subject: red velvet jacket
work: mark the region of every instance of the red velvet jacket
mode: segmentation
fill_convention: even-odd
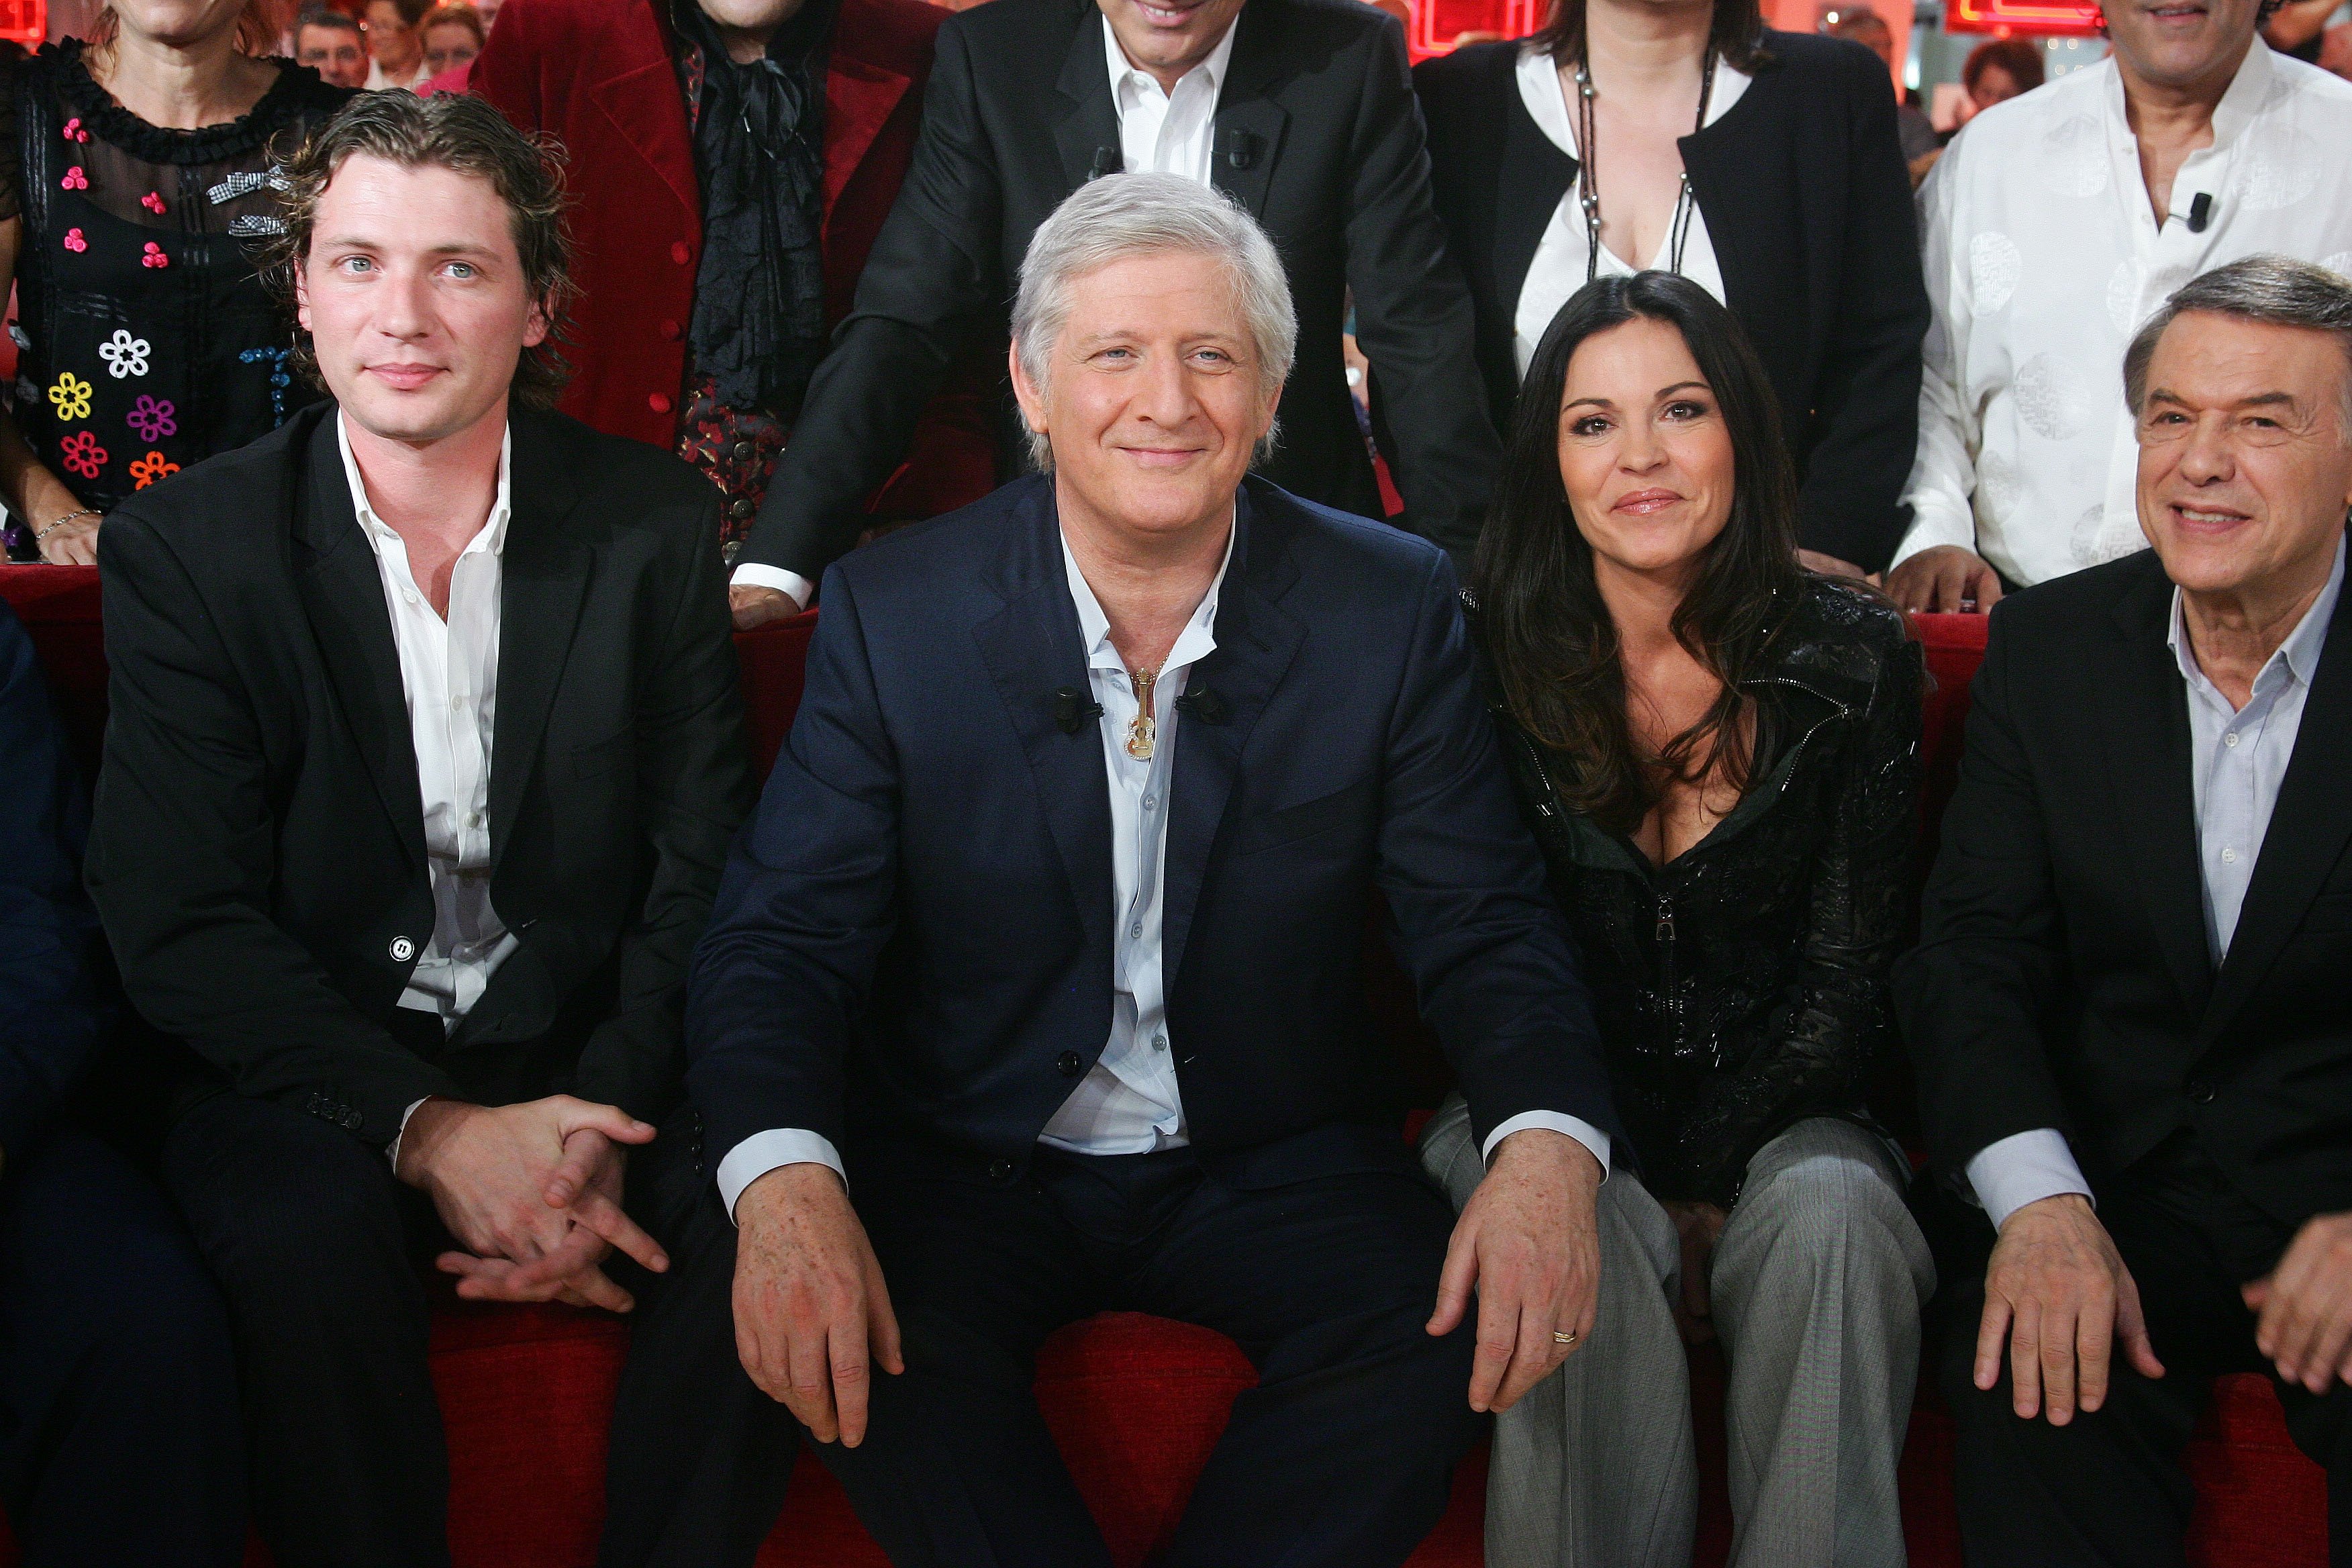
[[[561,408],[601,430],[675,449],[686,363],[686,338],[702,241],[699,195],[685,104],[673,65],[674,37],[663,0],[507,0],[469,84],[525,131],[552,132],[567,148],[580,290],[565,350],[576,371]],[[919,0],[841,0],[826,69],[824,246],[828,324],[847,313],[859,273],[906,174],[916,140],[935,32],[947,13]],[[976,500],[995,485],[993,439],[975,390],[942,395],[918,432],[910,459],[885,488],[873,510],[894,518],[934,515]]]

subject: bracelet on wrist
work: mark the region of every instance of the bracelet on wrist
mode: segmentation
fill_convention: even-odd
[[[102,514],[98,509],[85,508],[58,517],[35,531],[32,537],[37,544],[53,531],[68,523],[83,517],[101,518]]]

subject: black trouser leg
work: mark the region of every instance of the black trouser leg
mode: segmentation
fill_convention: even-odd
[[[1454,1466],[1475,1444],[1486,1423],[1467,1404],[1475,1337],[1469,1322],[1442,1340],[1425,1332],[1454,1218],[1450,1205],[1414,1172],[1340,1174],[1258,1191],[1229,1187],[1205,1174],[1170,1219],[1131,1285],[1133,1306],[1223,1331],[1237,1342],[1261,1372],[1261,1384],[1239,1397],[1165,1559],[1165,1568],[1226,1568],[1242,1563],[1366,1568],[1403,1563],[1444,1513]]]
[[[881,1263],[901,1331],[907,1371],[899,1376],[876,1372],[867,1438],[856,1449],[824,1444],[817,1450],[896,1568],[1109,1568],[1109,1553],[1058,1455],[1034,1397],[1034,1355],[1052,1331],[1094,1309],[1087,1257],[1035,1181],[999,1183],[929,1154],[891,1151],[853,1166],[851,1191]]]
[[[324,1121],[276,1102],[224,1093],[194,1108],[173,1127],[164,1144],[163,1176],[230,1308],[250,1442],[255,1510],[279,1568],[425,1568],[446,1562],[447,1464],[438,1409],[427,1368],[428,1304],[412,1259],[411,1228],[432,1221],[429,1203],[398,1184],[383,1153]]]
[[[226,1568],[242,1558],[246,1510],[243,1453],[227,1313],[180,1220],[159,1190],[123,1156],[94,1137],[68,1129],[36,1149],[9,1151],[10,1177],[0,1204],[0,1478],[26,1568],[107,1568],[124,1563]]]
[[[612,1426],[601,1568],[747,1568],[779,1513],[801,1437],[790,1413],[760,1391],[742,1369],[734,1340],[731,1297],[736,1237],[700,1155],[698,1122],[689,1110],[671,1116],[656,1142],[631,1153],[625,1192],[627,1211],[669,1252],[669,1271],[655,1276],[615,1254],[606,1268],[637,1300]]]

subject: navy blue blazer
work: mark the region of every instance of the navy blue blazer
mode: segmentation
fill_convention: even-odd
[[[98,937],[98,919],[81,888],[79,863],[89,812],[28,635],[12,610],[0,603],[0,1144],[12,1166],[42,1132],[100,1047],[104,1017],[92,984]]]
[[[1031,476],[966,509],[845,557],[827,571],[803,703],[754,818],[739,839],[693,968],[688,1016],[688,1082],[714,1161],[759,1131],[809,1128],[842,1145],[912,1133],[1013,1173],[1108,1039],[1113,1015],[1113,878],[1108,789],[1097,724],[1058,724],[1055,690],[1088,684],[1050,479]],[[1386,895],[1394,943],[1465,1088],[1479,1137],[1523,1110],[1554,1110],[1616,1134],[1605,1066],[1575,959],[1477,693],[1452,567],[1435,545],[1312,503],[1253,477],[1244,485],[1212,654],[1193,668],[1176,733],[1163,898],[1169,1028],[1192,1144],[1227,1180],[1259,1185],[1399,1163],[1402,1078],[1368,1016],[1362,963],[1370,897]]]

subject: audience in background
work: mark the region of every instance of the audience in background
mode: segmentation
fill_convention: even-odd
[[[1384,512],[1345,375],[1343,326],[1351,291],[1358,342],[1371,366],[1373,425],[1404,504],[1402,524],[1466,556],[1475,539],[1498,451],[1478,377],[1473,310],[1434,214],[1422,121],[1410,89],[1402,30],[1391,16],[1351,0],[1211,0],[1166,9],[1137,0],[993,0],[946,22],[913,171],[857,286],[856,304],[809,386],[807,406],[733,574],[739,626],[786,614],[807,603],[824,567],[856,542],[866,498],[901,463],[922,407],[969,345],[1001,362],[1012,282],[1034,226],[1086,181],[1112,171],[1177,173],[1229,193],[1276,237],[1300,321],[1298,358],[1282,402],[1282,437],[1262,471],[1297,494],[1367,517]],[[1009,479],[1028,460],[1010,397],[998,400],[999,472]]]
[[[2352,288],[2334,271],[2259,255],[2207,273],[2173,294],[2131,341],[2121,380],[2136,430],[2135,512],[2154,549],[2023,595],[1994,619],[1916,949],[1897,965],[1896,984],[1937,1176],[1984,1211],[1963,1220],[1940,1384],[1958,1427],[1957,1499],[1970,1563],[1990,1565],[2179,1563],[2195,1497],[2184,1455],[2214,1373],[2269,1370],[2298,1447],[2326,1468],[2332,1560],[2352,1560],[2352,601],[2342,595],[2352,465]]]
[[[1475,45],[1422,63],[1413,77],[1428,121],[1433,199],[1475,306],[1477,359],[1497,428],[1508,426],[1521,374],[1562,304],[1592,279],[1654,268],[1690,278],[1739,317],[1770,374],[1801,480],[1796,535],[1814,567],[1856,575],[1885,567],[1906,525],[1897,500],[1913,459],[1919,349],[1928,313],[1918,274],[1916,233],[1884,70],[1874,58],[1845,43],[1766,30],[1755,0],[1566,0],[1550,26],[1528,42]]]
[[[93,1096],[110,1013],[97,994],[103,966],[97,920],[81,888],[79,861],[89,814],[84,784],[68,759],[30,638],[12,610],[0,603],[0,1498],[25,1568],[123,1563],[232,1568],[242,1561],[246,1512],[244,1451],[226,1310],[180,1219],[140,1164],[91,1131],[90,1101],[119,1108],[147,1090],[118,1079]]]
[[[487,32],[481,15],[467,0],[443,0],[425,15],[418,28],[423,46],[425,76],[435,79],[467,71],[486,43]]]
[[[14,417],[0,420],[0,497],[47,562],[94,561],[102,516],[137,489],[268,432],[312,395],[287,376],[285,317],[257,279],[244,243],[276,227],[271,139],[320,126],[350,96],[306,69],[253,57],[276,36],[262,5],[236,0],[119,0],[86,41],[69,40],[0,68],[0,294],[16,286],[22,337]]]
[[[371,63],[365,85],[370,89],[404,89],[415,87],[426,75],[419,24],[433,0],[366,0],[363,14],[370,48]]]
[[[562,407],[598,428],[674,449],[702,471],[726,498],[720,528],[730,560],[751,525],[781,454],[794,437],[812,373],[844,317],[914,153],[941,10],[914,0],[526,0],[490,37],[471,85],[524,131],[554,134],[568,148],[581,294],[569,354],[578,369]],[[903,520],[952,510],[990,489],[994,466],[985,418],[971,390],[930,404],[902,473],[879,473],[856,498],[859,514]]]
[[[1908,922],[1924,668],[1899,615],[1869,589],[1801,572],[1793,546],[1797,491],[1778,429],[1775,392],[1733,316],[1692,280],[1653,272],[1600,279],[1568,301],[1536,350],[1478,564],[1474,626],[1490,665],[1504,752],[1581,954],[1627,1139],[1600,1205],[1601,1287],[1593,1344],[1498,1419],[1488,1488],[1487,1551],[1493,1563],[1688,1568],[1699,1500],[1684,1340],[1723,1342],[1737,1564],[1900,1563],[1906,1552],[1895,1483],[1917,1372],[1921,1310],[1935,1285],[1927,1244],[1905,1205],[1909,1165],[1863,1100],[1872,1058],[1891,1044],[1887,972]],[[1462,1202],[1482,1173],[1465,1104],[1455,1096],[1423,1133],[1424,1166]]]
[[[1963,67],[1962,79],[1965,89],[1963,122],[1990,108],[2042,86],[2046,76],[2042,48],[2029,39],[2013,37],[1985,41],[1971,50]]]
[[[2352,86],[2273,51],[2254,35],[2260,0],[2210,0],[2187,12],[2151,0],[2109,5],[2110,58],[1978,116],[1955,140],[1921,194],[1927,285],[1936,316],[1926,342],[1916,461],[1906,495],[1915,517],[1887,581],[1889,592],[1908,610],[1987,610],[2008,590],[2045,581],[2146,547],[2132,493],[2137,449],[2116,370],[2130,335],[2165,297],[2192,277],[2251,252],[2275,252],[2352,270],[2352,160],[2334,151],[2352,145]]]
[[[1829,36],[1859,43],[1878,58],[1890,90],[1896,96],[1896,133],[1906,162],[1915,166],[1933,157],[1941,142],[1927,115],[1913,103],[1895,78],[1895,41],[1888,24],[1866,5],[1839,6],[1823,14],[1820,30]]]
[[[427,1305],[413,1260],[432,1256],[468,1300],[556,1300],[635,1313],[612,1423],[603,1563],[750,1565],[789,1475],[793,1429],[736,1365],[724,1311],[734,1243],[678,1101],[682,984],[733,831],[753,795],[709,489],[676,459],[551,415],[566,260],[554,162],[475,98],[365,94],[289,163],[274,281],[299,308],[302,357],[336,400],[118,513],[101,558],[111,701],[88,878],[131,999],[154,1026],[185,1043],[187,1083],[162,1148],[163,1174],[233,1307],[261,1532],[286,1568],[446,1563],[447,1463],[425,1351]]]
[[[366,86],[370,64],[365,30],[358,21],[343,12],[325,6],[310,6],[300,13],[295,31],[294,47],[297,63],[312,68],[330,85],[354,89]]]

